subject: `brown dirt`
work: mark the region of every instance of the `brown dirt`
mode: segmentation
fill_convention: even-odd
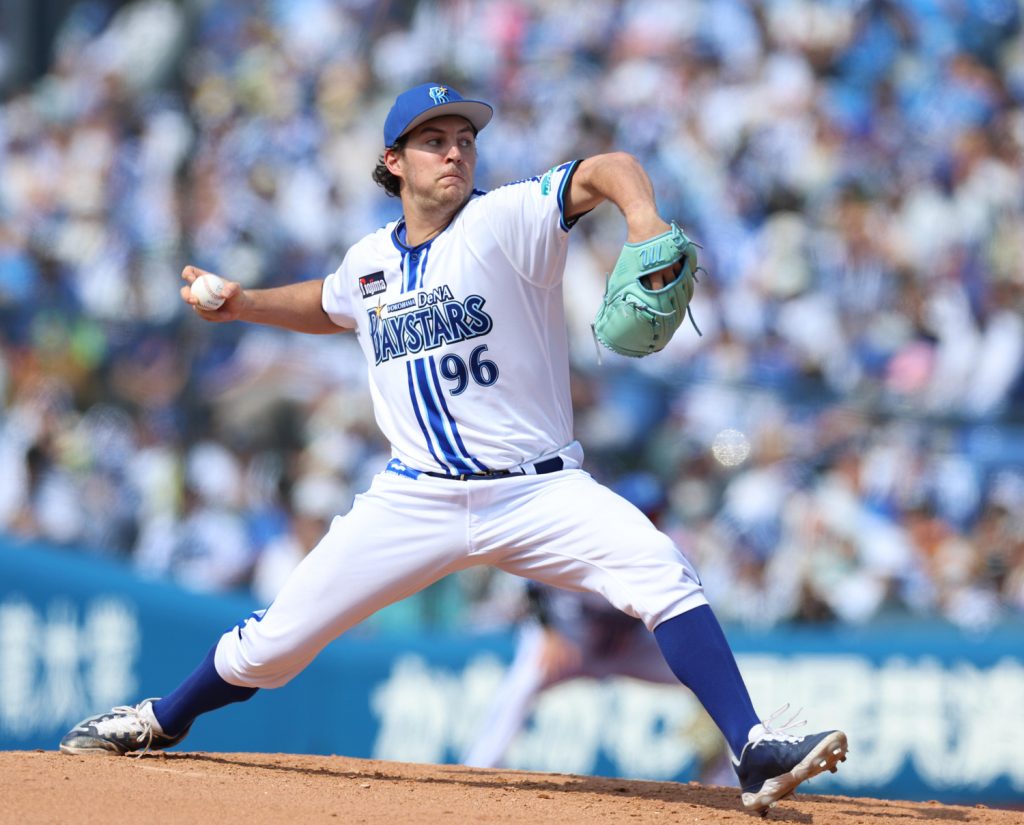
[[[737,789],[554,774],[470,769],[462,766],[406,764],[337,757],[266,754],[185,753],[153,754],[139,759],[107,756],[70,756],[51,751],[18,752],[0,751],[0,824],[73,823],[77,825],[123,821],[154,821],[165,825],[207,823],[258,825],[262,823],[432,825],[443,823],[499,823],[569,825],[603,823],[757,823],[760,819],[741,810]],[[1024,821],[1021,812],[984,808],[799,794],[779,804],[767,817],[768,821],[841,825],[865,824],[890,819],[1009,825]]]

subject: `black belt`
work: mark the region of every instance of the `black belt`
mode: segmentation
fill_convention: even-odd
[[[511,470],[490,470],[473,473],[466,473],[454,475],[442,473],[423,471],[425,475],[451,480],[467,481],[472,480],[488,480],[513,476],[527,475],[532,474],[523,469]],[[559,471],[565,468],[564,461],[560,456],[555,457],[537,462],[532,465],[535,474],[540,475]]]

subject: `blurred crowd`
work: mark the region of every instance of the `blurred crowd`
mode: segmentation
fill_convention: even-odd
[[[372,418],[362,357],[351,336],[299,336],[251,326],[203,324],[178,299],[180,268],[188,262],[255,287],[325,276],[357,238],[398,215],[398,205],[372,183],[383,118],[397,90],[434,79],[495,104],[497,116],[480,138],[479,187],[541,173],[564,160],[613,149],[634,152],[653,176],[660,207],[702,245],[703,272],[692,310],[701,334],[684,327],[664,353],[638,362],[597,351],[589,325],[626,229],[614,208],[602,207],[575,227],[566,282],[578,431],[593,475],[612,484],[630,475],[657,485],[670,501],[665,523],[693,559],[722,620],[760,626],[786,622],[865,622],[888,616],[940,617],[976,630],[1024,612],[1024,7],[1018,0],[587,0],[451,0],[388,2],[365,0],[140,0],[112,9],[99,2],[76,3],[59,30],[46,76],[5,95],[0,111],[0,532],[123,559],[143,572],[209,591],[247,589],[266,604],[289,571],[389,457]],[[518,588],[500,576],[469,571],[371,620],[378,629],[494,627],[517,613]]]

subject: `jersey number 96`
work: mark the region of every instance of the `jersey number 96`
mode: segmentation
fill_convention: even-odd
[[[473,350],[470,356],[468,367],[463,358],[454,354],[447,354],[440,361],[439,367],[442,375],[445,379],[455,382],[455,386],[448,391],[453,396],[461,394],[467,387],[470,377],[479,385],[485,387],[493,385],[498,379],[499,371],[495,362],[484,358],[482,354],[488,350],[487,345],[480,345]]]

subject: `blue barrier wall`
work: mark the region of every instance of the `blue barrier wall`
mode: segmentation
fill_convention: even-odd
[[[849,629],[780,629],[758,634],[728,631],[758,709],[764,714],[785,702],[805,707],[810,729],[841,726],[851,735],[851,757],[838,775],[816,779],[808,790],[883,797],[1002,804],[1024,801],[1024,664],[1024,633],[1019,626],[999,628],[982,636],[969,636],[942,624],[912,624]],[[206,596],[163,583],[141,580],[116,563],[0,538],[0,749],[55,748],[60,736],[84,715],[167,692],[184,677],[222,633],[259,606],[243,596]],[[188,738],[188,750],[318,753],[428,762],[454,762],[475,734],[481,716],[515,646],[512,636],[370,637],[354,633],[334,643],[290,685],[203,717]],[[576,681],[545,694],[531,723],[509,751],[509,767],[685,781],[694,778],[708,738],[707,718],[686,690],[619,679],[606,682]]]

